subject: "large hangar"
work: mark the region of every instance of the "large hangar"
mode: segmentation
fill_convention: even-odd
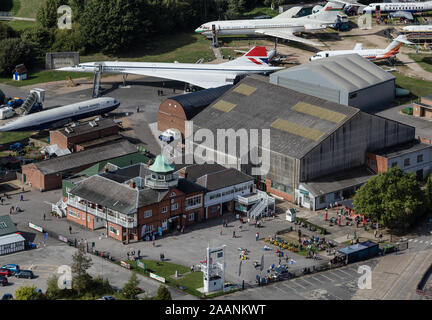
[[[257,177],[272,194],[293,202],[298,199],[300,183],[311,183],[322,177],[330,179],[343,189],[334,191],[347,198],[349,193],[357,187],[360,181],[364,182],[371,176],[370,171],[366,170],[366,153],[401,144],[414,140],[415,128],[401,123],[365,113],[356,108],[342,105],[269,83],[267,78],[254,75],[244,79],[193,118],[195,131],[202,128],[210,129],[216,137],[218,129],[234,129],[238,133],[240,129],[270,129],[270,170],[266,175]],[[248,174],[252,174],[250,165],[240,164],[240,159],[245,155],[240,155],[237,148],[237,165],[224,164],[215,156],[214,159],[223,165],[237,168]],[[310,205],[314,210],[327,205],[332,197],[320,197],[320,205]],[[344,171],[349,175],[352,170],[356,170],[356,179],[344,179]],[[216,155],[215,149],[207,148],[205,156]],[[302,197],[304,204],[310,202],[306,197]],[[225,158],[229,158],[229,153],[225,148]],[[216,150],[220,155],[223,150]],[[202,145],[198,142],[194,145]]]
[[[395,77],[361,56],[356,54],[346,54],[317,60],[274,73],[270,75],[270,82],[277,85],[283,86],[296,91],[341,104],[358,108],[363,111],[371,111],[380,106],[388,104],[395,99]]]

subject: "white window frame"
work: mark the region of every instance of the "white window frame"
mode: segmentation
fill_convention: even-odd
[[[168,212],[168,208],[169,207],[166,206],[162,207],[162,209],[161,213],[167,213]]]
[[[144,213],[144,218],[148,218],[152,217],[152,210],[146,210]]]
[[[76,219],[80,219],[81,217],[80,213],[78,213],[78,212],[74,210],[69,208],[68,213],[71,216]]]
[[[171,206],[171,211],[177,210],[178,208],[178,203],[176,202],[177,203],[173,203]]]
[[[194,221],[195,217],[195,212],[191,213],[189,215],[189,221]]]

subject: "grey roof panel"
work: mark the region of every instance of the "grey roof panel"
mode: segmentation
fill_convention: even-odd
[[[68,171],[88,165],[94,164],[99,162],[116,158],[126,155],[138,152],[137,147],[126,140],[119,142],[117,142],[94,148],[51,159],[35,163],[33,164],[44,174],[49,174]]]
[[[348,54],[344,55],[340,55],[317,60],[274,73],[269,77],[273,78],[291,78],[295,77],[294,75],[300,76],[304,79],[307,74],[310,78],[314,78],[314,74],[319,75],[328,81],[327,85],[324,81],[319,85],[326,86],[331,83],[335,86],[350,92],[356,91],[384,82],[395,79],[395,77],[378,66],[357,54]]]
[[[365,183],[367,180],[376,175],[371,170],[364,166],[360,166],[362,167],[357,167],[321,177],[312,181],[306,182],[301,183],[305,188],[315,196],[318,196],[334,192]]]
[[[17,231],[17,229],[10,216],[8,215],[2,215],[4,216],[0,216],[0,236],[3,236],[9,234],[16,233]]]
[[[238,94],[231,89],[220,98],[236,105],[230,112],[223,112],[209,106],[194,118],[194,131],[200,128],[206,128],[216,133],[218,129],[226,129],[231,128],[235,130],[242,129],[270,129],[271,147],[272,151],[284,154],[299,159],[328,136],[359,112],[359,109],[339,104],[308,95],[283,87],[275,85],[269,83],[267,78],[260,76],[249,76],[242,80],[237,86],[242,83],[258,89],[248,96]],[[323,132],[324,134],[319,140],[315,141],[306,137],[269,127],[276,119],[282,119],[296,124]],[[303,102],[339,113],[346,116],[342,121],[335,123],[307,114],[291,110],[298,102]]]

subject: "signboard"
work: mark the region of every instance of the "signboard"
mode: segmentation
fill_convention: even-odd
[[[159,281],[165,283],[165,278],[162,277],[152,273],[150,273],[150,277]]]
[[[29,222],[29,225],[27,225],[31,228],[36,230],[40,232],[43,232],[43,228],[39,226],[33,224]]]
[[[68,239],[65,237],[61,235],[58,236],[58,237],[60,241],[67,243],[68,243]]]
[[[305,190],[299,189],[300,193],[305,195],[308,196],[309,196],[309,192]]]
[[[141,261],[137,260],[137,267],[142,269],[145,270],[146,269],[145,264]]]
[[[131,268],[130,264],[123,261],[120,261],[120,265],[125,268],[130,269]]]

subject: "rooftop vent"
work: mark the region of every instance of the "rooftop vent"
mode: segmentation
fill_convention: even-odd
[[[79,123],[74,123],[70,126],[73,128],[79,126]]]
[[[90,121],[89,124],[91,127],[95,127],[98,126],[97,122],[95,121]]]
[[[75,131],[70,127],[66,127],[65,129],[66,133],[71,133]]]

